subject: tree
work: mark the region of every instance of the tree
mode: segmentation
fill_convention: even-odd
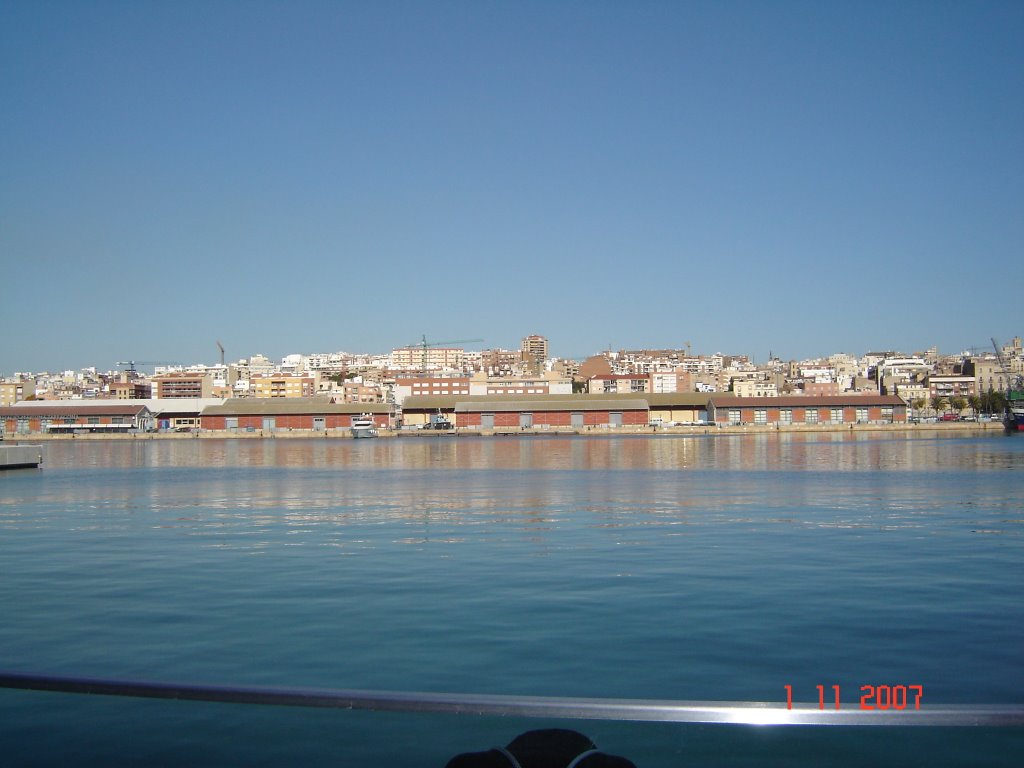
[[[981,408],[982,400],[980,396],[974,395],[970,395],[967,399],[968,405],[972,410],[975,415],[980,412]]]
[[[1005,410],[1007,400],[1004,393],[990,390],[981,396],[982,404],[982,408],[987,412],[992,414],[1001,413]]]
[[[937,412],[941,410],[945,410],[948,406],[948,401],[945,397],[936,395],[931,398],[931,405],[933,409]]]

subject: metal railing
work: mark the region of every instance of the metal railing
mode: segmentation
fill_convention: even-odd
[[[955,726],[1024,727],[1024,705],[969,705],[935,704],[915,709],[823,709],[817,704],[794,703],[792,707],[764,702],[647,700],[388,691],[230,686],[53,676],[0,672],[0,688],[114,696],[245,704],[512,717],[758,725],[909,726]]]

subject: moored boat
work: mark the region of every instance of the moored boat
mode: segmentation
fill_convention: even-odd
[[[1007,403],[1004,420],[1004,424],[1008,432],[1024,432],[1024,390],[1010,390],[1007,394]]]
[[[353,438],[368,438],[377,437],[378,433],[371,414],[364,414],[360,416],[353,417],[351,423],[351,432]]]

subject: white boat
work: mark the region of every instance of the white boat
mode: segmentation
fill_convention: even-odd
[[[351,423],[351,432],[353,438],[368,438],[377,437],[378,433],[371,414],[364,414],[357,417],[353,417]]]

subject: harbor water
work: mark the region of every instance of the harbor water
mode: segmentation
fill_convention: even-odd
[[[1024,439],[835,433],[690,436],[231,440],[60,441],[46,444],[44,469],[0,472],[0,669],[10,672],[232,685],[625,698],[785,702],[787,684],[796,702],[818,702],[820,685],[829,705],[859,708],[864,686],[921,686],[920,706],[1024,703]],[[561,720],[267,707],[0,690],[0,747],[9,765],[443,766],[455,753],[488,749],[534,727],[571,727],[640,766],[1018,765],[1024,752],[1022,728],[770,727]]]

